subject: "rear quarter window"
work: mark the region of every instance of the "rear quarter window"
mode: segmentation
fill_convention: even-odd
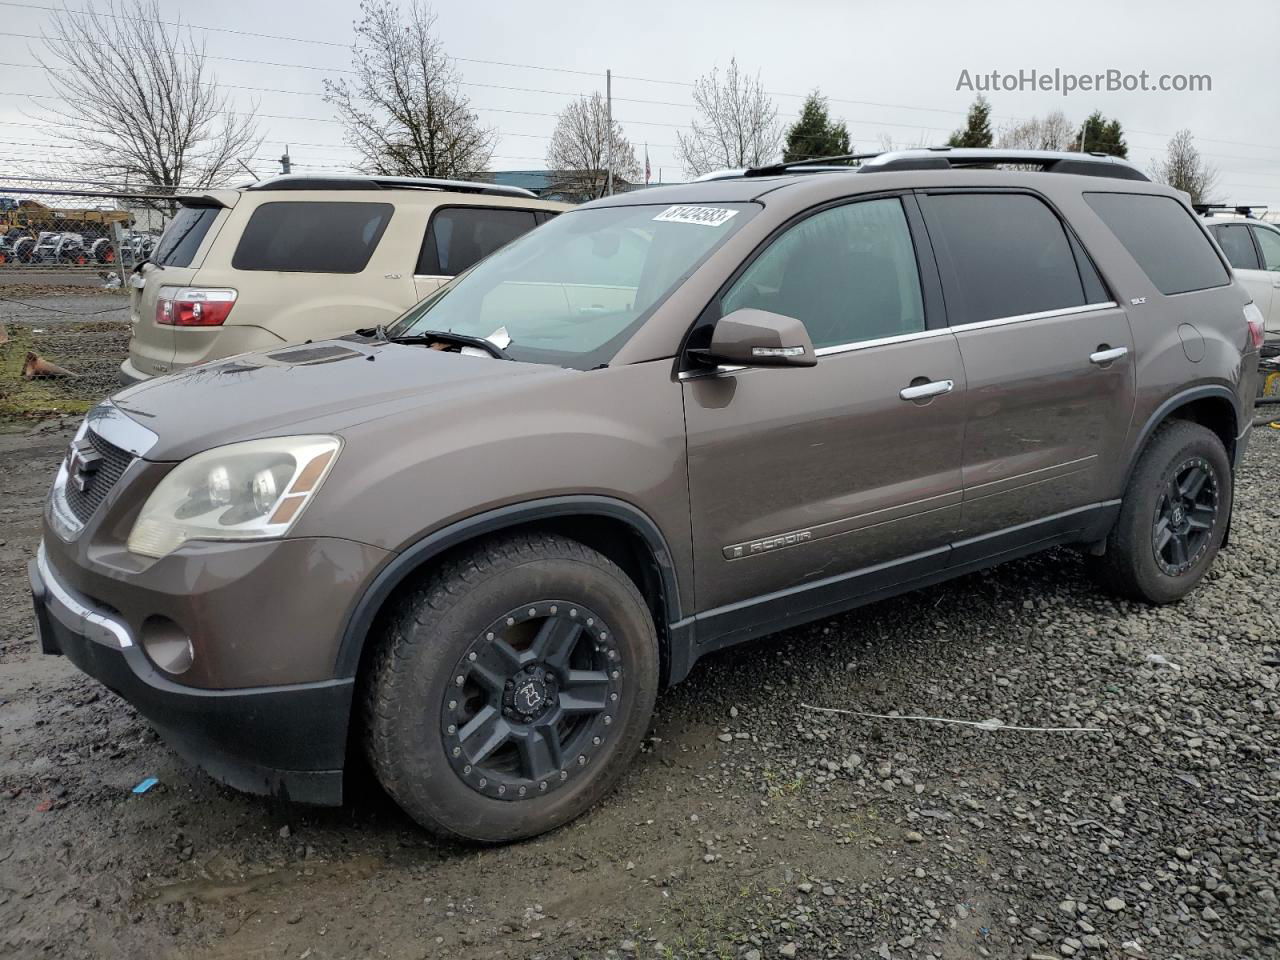
[[[394,211],[394,205],[385,203],[353,202],[276,201],[262,204],[254,210],[242,234],[232,260],[232,267],[238,270],[354,274],[365,269]]]
[[[192,207],[182,206],[163,234],[151,259],[158,266],[186,267],[190,266],[194,256],[222,209],[218,207]]]
[[[491,253],[542,223],[535,211],[507,208],[468,207],[441,207],[434,212],[428,225],[416,270],[419,276],[454,276],[466,270]]]
[[[1157,195],[1089,192],[1084,194],[1085,200],[1131,255],[1161,294],[1170,295],[1226,285],[1232,279],[1213,246],[1190,211],[1173,198]]]

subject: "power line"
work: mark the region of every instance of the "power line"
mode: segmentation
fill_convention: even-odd
[[[140,22],[153,22],[176,27],[281,41],[287,41],[337,47],[351,47],[344,43],[182,23],[110,14],[98,14],[113,19]],[[450,57],[455,61],[522,69],[528,69],[599,78],[601,72],[514,62],[461,57]],[[356,74],[352,69],[218,56],[201,53],[208,59],[239,63],[337,73]],[[878,108],[964,115],[967,111],[834,97],[825,97],[830,102],[874,106]],[[109,46],[106,42],[0,31],[0,35],[41,40]],[[463,81],[468,86],[565,96],[580,96],[566,92]],[[696,85],[691,82],[621,74],[614,74],[618,79],[691,88]],[[884,121],[849,120],[845,123],[873,126],[931,130],[936,127]],[[1280,145],[1262,144],[1200,136],[1201,141],[1280,151]],[[56,13],[62,12],[59,8],[0,0],[0,6],[13,6]],[[624,102],[680,107],[693,106],[669,101],[617,98]],[[308,92],[226,85],[232,88],[301,95],[324,96]],[[548,117],[557,115],[528,111],[477,107],[478,110]],[[295,119],[313,122],[339,122],[325,118],[283,117],[259,113],[263,119]],[[669,126],[681,129],[692,129],[687,126],[651,121],[624,121],[618,122],[649,126]],[[1216,158],[1266,162],[1264,158],[1205,153]],[[1128,132],[1146,136],[1169,138],[1170,134],[1131,128]],[[765,91],[769,96],[803,98],[809,95],[777,91]],[[32,66],[36,65],[7,64],[11,66]],[[790,119],[796,115],[782,115]]]

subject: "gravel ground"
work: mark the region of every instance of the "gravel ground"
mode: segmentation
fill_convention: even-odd
[[[614,796],[571,827],[514,847],[479,850],[441,846],[425,837],[362,777],[347,808],[321,811],[238,795],[183,767],[126,705],[60,660],[33,651],[23,564],[36,548],[39,502],[68,433],[55,424],[0,440],[0,808],[0,955],[25,957],[550,958],[574,957],[861,958],[1272,958],[1280,956],[1280,671],[1262,665],[1263,652],[1280,644],[1276,593],[1280,586],[1280,432],[1257,430],[1239,482],[1232,542],[1195,595],[1161,610],[1112,600],[1090,585],[1077,554],[1060,550],[778,636],[703,662],[688,682],[660,697],[651,739]],[[1097,732],[1025,732],[820,713],[801,703],[893,714],[1001,721],[1008,725],[1099,728]],[[129,788],[148,775],[161,784],[138,797]]]

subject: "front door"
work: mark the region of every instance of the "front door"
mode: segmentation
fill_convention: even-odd
[[[1126,314],[1112,301],[1086,252],[1045,202],[1032,194],[1012,192],[940,192],[920,199],[943,279],[951,324],[962,356],[969,392],[963,456],[964,496],[962,542],[1033,522],[1070,523],[1072,518],[1056,518],[1117,495],[1106,488],[1122,455],[1134,404],[1134,347]],[[952,561],[962,563],[986,548],[979,542],[970,549],[957,549]]]
[[[697,608],[708,622],[733,619],[761,623],[819,608],[834,595],[852,596],[941,565],[959,521],[965,381],[956,340],[927,306],[908,217],[921,229],[913,201],[892,197],[841,204],[815,213],[783,232],[750,264],[720,300],[718,316],[749,306],[801,319],[820,357],[813,368],[754,368],[684,376]]]

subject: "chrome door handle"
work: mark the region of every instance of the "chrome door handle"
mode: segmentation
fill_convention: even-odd
[[[1100,366],[1108,364],[1125,356],[1128,351],[1128,347],[1120,347],[1098,350],[1090,355],[1090,362]]]
[[[930,398],[951,392],[954,386],[954,381],[947,379],[906,387],[899,391],[899,395],[902,400],[913,401]]]

